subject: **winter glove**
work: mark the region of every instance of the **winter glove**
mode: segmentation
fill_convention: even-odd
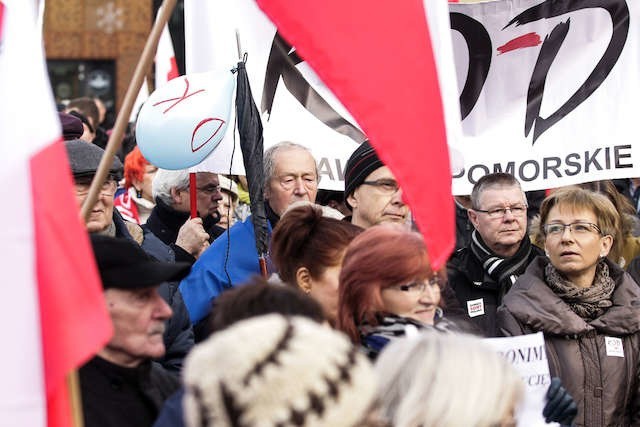
[[[577,405],[572,397],[562,385],[560,378],[554,376],[552,379],[546,395],[547,401],[543,411],[543,415],[547,423],[552,422],[557,422],[563,425],[571,425],[577,414]]]

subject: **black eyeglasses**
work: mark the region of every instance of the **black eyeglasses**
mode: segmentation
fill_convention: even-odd
[[[553,223],[547,224],[543,227],[544,231],[547,236],[559,236],[563,234],[565,229],[569,228],[570,232],[575,235],[584,235],[589,234],[595,231],[598,234],[602,234],[601,229],[595,224],[588,222],[582,221],[567,224],[561,223]]]
[[[427,280],[417,281],[406,284],[391,287],[392,289],[396,289],[413,295],[420,294],[424,292],[428,285],[433,288],[439,290],[439,284],[440,282],[438,276],[435,276]]]
[[[375,187],[383,193],[390,195],[395,194],[399,189],[399,185],[395,180],[389,179],[381,179],[377,180],[371,181],[366,181],[362,182],[362,185],[367,185]]]
[[[472,209],[473,211],[487,214],[491,218],[501,218],[505,216],[508,210],[513,216],[521,217],[525,215],[528,206],[525,204],[518,204],[507,207],[497,208],[487,210],[479,209]]]

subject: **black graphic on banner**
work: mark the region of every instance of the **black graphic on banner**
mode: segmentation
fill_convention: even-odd
[[[468,71],[465,83],[459,99],[460,103],[462,121],[466,118],[472,110],[478,100],[488,75],[491,63],[492,53],[492,44],[489,34],[480,22],[469,16],[460,13],[450,12],[451,29],[458,31],[464,38],[468,48],[469,54],[469,60]]]
[[[272,109],[278,83],[281,76],[286,88],[302,106],[323,123],[337,132],[349,137],[358,143],[362,143],[367,137],[355,126],[344,118],[327,103],[318,92],[313,89],[296,67],[296,65],[303,61],[293,48],[276,32],[271,48],[267,64],[261,104],[261,113],[266,112],[270,115]]]
[[[570,18],[556,25],[544,39],[533,70],[527,93],[527,104],[524,127],[524,134],[527,138],[533,128],[533,144],[545,132],[569,114],[592,95],[606,79],[619,59],[627,40],[630,24],[630,15],[626,0],[545,0],[521,13],[507,23],[503,30],[511,26],[520,26],[540,20],[552,18],[583,9],[598,8],[606,10],[611,18],[613,31],[610,40],[604,53],[585,81],[562,106],[545,118],[539,116],[543,99],[547,76],[569,31],[571,22]],[[469,52],[469,66],[464,87],[460,95],[461,115],[463,120],[470,114],[477,102],[487,78],[491,64],[492,50],[492,43],[488,32],[480,22],[464,14],[453,12],[450,14],[452,30],[458,31],[464,38]]]
[[[608,12],[612,20],[613,30],[610,41],[602,57],[586,80],[560,108],[546,118],[539,117],[539,113],[543,95],[544,85],[548,71],[569,29],[569,21],[558,24],[544,42],[537,60],[531,80],[527,101],[527,110],[525,122],[525,136],[528,136],[532,123],[534,127],[533,142],[543,133],[571,112],[592,95],[608,76],[619,58],[627,39],[629,28],[629,10],[625,0],[547,0],[526,10],[511,20],[504,28],[514,25],[518,26],[544,19],[555,17],[568,13],[589,8],[603,8]]]

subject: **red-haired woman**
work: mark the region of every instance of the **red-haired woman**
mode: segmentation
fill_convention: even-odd
[[[338,295],[338,278],[344,253],[347,246],[363,229],[348,222],[324,216],[321,208],[316,205],[308,204],[290,208],[282,217],[274,229],[271,242],[271,258],[278,270],[280,278],[285,284],[298,288],[319,302],[325,313],[326,318],[334,325],[337,313]]]
[[[370,358],[375,359],[380,351],[390,340],[424,328],[432,327],[439,330],[457,329],[452,323],[444,319],[440,305],[441,299],[441,287],[444,281],[444,273],[437,273],[432,270],[424,241],[421,235],[398,226],[388,225],[378,225],[368,229],[354,239],[348,247],[345,254],[339,279],[339,302],[337,327],[345,332],[354,342],[363,346]]]
[[[152,193],[152,184],[153,178],[158,168],[147,161],[137,146],[125,157],[124,167],[125,191],[115,199],[114,205],[125,220],[133,222],[137,224],[144,224],[147,220],[155,204]]]

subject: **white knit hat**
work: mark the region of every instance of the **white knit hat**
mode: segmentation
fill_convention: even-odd
[[[183,403],[188,427],[265,427],[310,426],[343,427],[356,425],[365,418],[371,406],[375,390],[375,381],[370,363],[350,342],[344,335],[327,327],[301,317],[288,318],[271,314],[242,321],[212,336],[193,350],[188,357],[183,374],[186,392]]]
[[[239,195],[238,191],[238,187],[236,183],[232,180],[228,178],[223,175],[219,174],[218,177],[220,187],[221,191],[224,191],[231,194],[235,201],[237,200]]]

